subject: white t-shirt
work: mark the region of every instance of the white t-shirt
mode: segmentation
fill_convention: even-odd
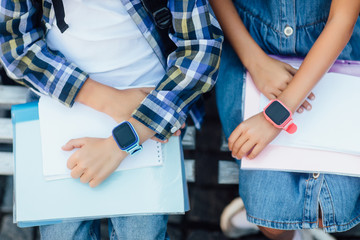
[[[57,50],[64,54],[69,61],[75,63],[79,68],[88,73],[92,79],[107,85],[115,87],[138,86],[154,86],[161,80],[165,73],[164,69],[156,55],[124,7],[120,0],[63,0],[65,15],[65,20],[69,27],[64,33],[60,32],[54,19],[52,26],[48,32],[46,38],[49,48],[53,50]]]

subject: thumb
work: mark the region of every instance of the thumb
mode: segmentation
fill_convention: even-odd
[[[64,145],[62,147],[63,150],[66,151],[70,151],[74,149],[75,148],[80,148],[85,144],[86,138],[80,138],[78,139],[73,139],[69,141]]]

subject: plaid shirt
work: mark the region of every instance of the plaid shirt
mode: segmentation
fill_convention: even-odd
[[[121,0],[130,15],[160,60],[166,70],[165,75],[154,90],[150,93],[133,113],[133,117],[155,131],[158,138],[163,139],[170,137],[185,122],[189,109],[202,93],[209,91],[213,86],[217,77],[222,43],[223,39],[221,30],[216,20],[210,12],[207,0],[169,0],[168,6],[172,13],[174,33],[169,36],[177,46],[177,50],[165,58],[162,49],[163,44],[156,30],[152,19],[147,13],[139,0]],[[0,8],[0,41],[1,45],[0,58],[9,76],[17,81],[41,92],[49,95],[58,100],[67,106],[71,107],[82,85],[89,76],[74,64],[67,61],[61,53],[50,50],[47,46],[45,36],[49,26],[50,12],[52,5],[51,0],[43,0],[43,16],[40,16],[39,11],[32,5],[30,0],[2,0]]]

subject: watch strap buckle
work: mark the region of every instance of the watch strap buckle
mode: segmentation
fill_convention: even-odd
[[[143,148],[143,146],[138,144],[139,143],[135,144],[132,148],[126,150],[126,152],[127,152],[131,155],[133,155],[142,150]]]

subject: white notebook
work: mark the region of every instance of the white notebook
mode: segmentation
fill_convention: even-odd
[[[64,151],[60,148],[71,139],[86,137],[90,137],[105,138],[111,136],[113,128],[118,124],[112,118],[105,114],[97,111],[85,105],[76,102],[71,109],[67,107],[47,96],[41,96],[39,103],[39,113],[42,147],[43,167],[44,179],[51,180],[66,178],[70,178],[70,171],[66,166],[67,160],[76,149],[72,151]],[[125,170],[162,165],[162,155],[161,144],[150,139],[143,144],[143,150],[135,155],[125,158],[116,171]]]
[[[360,62],[337,61],[329,71],[313,90],[316,97],[314,101],[310,101],[313,107],[311,111],[306,111],[301,114],[294,113],[294,120],[298,127],[297,133],[293,134],[282,133],[258,155],[255,159],[251,160],[244,156],[241,162],[241,168],[251,170],[269,170],[299,172],[316,172],[338,174],[352,176],[360,176],[360,157],[358,149],[358,142],[357,137],[360,133],[360,129],[358,125],[359,113],[356,107],[356,103],[360,100],[358,93],[360,78]],[[262,111],[266,100],[261,95],[254,84],[249,73],[246,74],[244,120]],[[294,66],[298,66],[302,63],[300,59],[279,58],[284,61]]]
[[[293,116],[294,121],[297,125],[298,129],[294,134],[289,134],[283,130],[279,136],[272,141],[270,144],[287,147],[295,147],[313,149],[338,152],[342,153],[360,155],[359,141],[358,137],[360,133],[360,126],[359,122],[360,116],[360,111],[356,109],[356,103],[360,102],[360,96],[359,92],[360,86],[360,77],[347,75],[339,73],[326,73],[312,91],[316,97],[314,101],[310,101],[313,110],[304,112],[300,114],[295,112]],[[259,111],[260,113],[269,101],[265,96],[261,95]]]
[[[171,137],[168,143],[162,144],[163,158],[163,165],[155,167],[147,167],[113,173],[101,184],[95,188],[91,188],[86,184],[81,183],[79,179],[70,178],[52,181],[44,180],[43,173],[40,128],[37,102],[12,106],[12,119],[14,127],[14,223],[21,227],[26,227],[53,224],[68,221],[113,217],[134,215],[161,214],[181,214],[189,210],[189,206],[183,159],[179,137]]]

